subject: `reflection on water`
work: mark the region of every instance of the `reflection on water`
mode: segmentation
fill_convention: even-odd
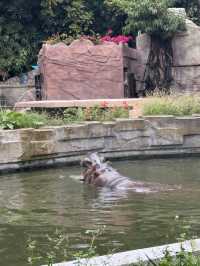
[[[145,194],[126,191],[111,191],[107,189],[94,188],[79,182],[81,168],[77,167],[54,169],[6,175],[0,177],[1,182],[0,197],[0,265],[17,266],[27,266],[25,246],[29,235],[40,242],[44,241],[44,235],[54,233],[57,228],[61,228],[69,235],[74,247],[86,246],[83,237],[84,230],[93,229],[106,224],[106,233],[99,239],[98,246],[100,253],[104,253],[110,246],[115,247],[119,250],[126,250],[173,242],[183,230],[183,224],[191,224],[190,235],[197,235],[200,229],[200,215],[199,211],[200,205],[199,197],[200,193],[200,178],[199,173],[200,159],[195,158],[179,160],[177,159],[163,160],[137,161],[116,162],[112,165],[126,176],[133,177],[137,180],[142,181],[172,185],[182,185],[181,190]]]

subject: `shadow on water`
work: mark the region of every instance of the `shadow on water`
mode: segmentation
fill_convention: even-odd
[[[119,251],[133,249],[174,242],[184,229],[185,225],[190,226],[189,235],[197,235],[200,229],[200,203],[199,199],[200,185],[199,171],[200,167],[200,159],[194,158],[192,159],[170,159],[143,161],[122,161],[113,163],[113,167],[117,168],[123,175],[133,177],[139,181],[157,183],[170,186],[181,185],[183,189],[154,193],[138,193],[127,191],[114,191],[87,186],[78,181],[81,169],[76,167],[44,170],[0,176],[1,183],[0,194],[0,265],[21,266],[27,265],[26,243],[29,236],[43,244],[45,235],[54,233],[56,228],[60,228],[69,235],[71,243],[74,248],[84,247],[87,241],[82,237],[87,229],[94,229],[106,224],[105,234],[98,239],[98,250],[100,254],[106,253],[108,248],[115,248]]]

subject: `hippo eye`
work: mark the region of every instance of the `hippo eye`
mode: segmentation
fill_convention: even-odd
[[[98,164],[96,164],[96,169],[100,169],[100,165]]]

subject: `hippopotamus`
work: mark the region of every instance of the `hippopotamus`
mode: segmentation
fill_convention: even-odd
[[[92,153],[86,157],[81,161],[81,166],[85,168],[84,172],[83,170],[81,181],[87,184],[90,184],[99,187],[106,187],[112,189],[116,189],[131,190],[137,192],[143,192],[143,193],[163,191],[174,190],[174,188],[167,185],[164,186],[160,184],[154,183],[150,183],[137,181],[128,177],[123,176],[111,166],[111,165],[104,161],[104,158],[100,156],[96,153]]]

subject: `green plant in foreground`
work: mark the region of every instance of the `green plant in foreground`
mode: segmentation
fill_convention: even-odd
[[[68,253],[69,247],[68,249],[69,242],[67,237],[63,234],[56,230],[53,236],[46,235],[45,244],[45,246],[39,247],[38,242],[29,238],[27,244],[28,260],[28,264],[33,266],[37,265],[46,264],[49,266],[51,266],[60,258],[65,261],[68,257]]]
[[[182,247],[181,251],[176,254],[176,256],[171,256],[169,251],[167,250],[166,250],[163,258],[159,261],[151,261],[153,260],[149,259],[148,263],[144,263],[134,264],[131,266],[146,266],[144,265],[153,266],[200,266],[200,257],[194,255],[193,253],[189,252],[185,252],[185,251]]]
[[[77,265],[79,265],[79,261],[84,258],[87,259],[98,255],[97,250],[96,242],[100,236],[104,233],[105,226],[94,230],[88,230],[85,232],[85,236],[89,237],[89,241],[87,249],[77,251],[73,252],[70,246],[69,238],[63,233],[56,230],[52,236],[46,234],[45,240],[45,244],[41,246],[36,241],[29,238],[27,244],[28,260],[28,264],[34,266],[45,264],[51,266],[55,263],[59,261],[66,261],[72,259],[77,260]]]
[[[104,232],[106,226],[104,226],[95,230],[88,230],[84,233],[87,238],[89,235],[89,241],[88,246],[86,249],[73,252],[71,247],[69,239],[66,235],[62,233],[57,230],[52,236],[46,235],[45,244],[39,247],[38,243],[30,238],[27,243],[28,259],[28,264],[34,266],[45,264],[51,266],[55,263],[59,261],[65,261],[74,259],[77,261],[75,265],[83,265],[80,259],[86,259],[84,266],[90,265],[87,260],[91,258],[91,257],[98,256],[96,243],[98,239]],[[200,266],[200,257],[195,255],[191,252],[186,252],[182,246],[180,251],[174,256],[171,255],[168,249],[165,250],[164,256],[161,260],[153,261],[149,258],[148,262],[144,263],[140,262],[136,264],[132,264],[132,266],[187,266]],[[105,261],[105,265],[109,266],[109,256],[108,258],[108,262]],[[109,254],[113,254],[113,251],[109,253]]]

